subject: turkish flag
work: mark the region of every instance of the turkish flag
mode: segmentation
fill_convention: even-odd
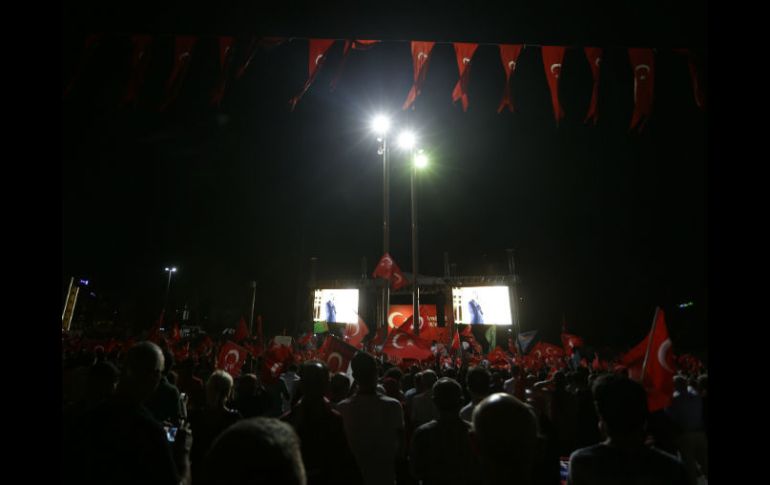
[[[228,36],[219,37],[220,77],[212,94],[211,103],[213,106],[220,107],[227,85],[229,68],[233,57],[233,46],[235,41],[234,37]]]
[[[474,43],[454,43],[454,47],[456,54],[459,73],[460,77],[457,82],[452,93],[452,99],[454,103],[461,99],[463,111],[467,111],[469,102],[467,94],[471,62],[473,56],[479,44]]]
[[[575,335],[567,333],[561,333],[561,339],[563,347],[566,352],[568,356],[572,356],[575,348],[583,347],[584,344],[583,339]]]
[[[358,350],[354,347],[331,335],[327,335],[326,339],[319,350],[320,357],[328,366],[330,373],[342,372],[346,372],[352,359]]]
[[[284,37],[253,37],[245,54],[236,71],[235,78],[237,80],[241,78],[250,64],[258,48],[261,47],[267,49],[273,48],[281,44],[288,39]]]
[[[345,341],[350,345],[357,348],[361,348],[361,343],[369,332],[368,326],[359,315],[357,324],[346,324],[344,332]]]
[[[640,376],[646,355],[647,357],[647,364],[642,381],[648,396],[648,407],[651,412],[667,407],[671,404],[673,392],[673,380],[675,364],[675,360],[665,321],[663,309],[657,307],[652,332],[632,349],[621,357],[621,364],[628,368],[630,376]]]
[[[593,81],[592,97],[590,102],[589,109],[584,122],[592,121],[595,126],[598,119],[598,93],[600,73],[600,66],[603,52],[602,48],[590,47],[585,47],[584,50],[592,73]]]
[[[401,271],[399,267],[388,253],[385,253],[379,262],[372,275],[374,278],[379,277],[390,280],[392,289],[397,290],[408,285],[408,281]]]
[[[343,55],[335,76],[330,85],[332,91],[335,90],[344,69],[345,64],[351,49],[356,50],[364,50],[368,49],[375,44],[381,42],[378,40],[369,40],[358,39],[354,40],[344,40]]]
[[[499,366],[508,364],[508,360],[507,356],[501,347],[497,346],[495,349],[488,354],[487,359],[490,363],[490,364]]]
[[[640,132],[644,127],[652,113],[654,82],[654,55],[652,49],[645,49],[631,48],[629,51],[629,56],[634,76],[634,102],[635,106],[631,123],[630,129],[634,129],[638,126]]]
[[[413,61],[414,77],[414,82],[409,92],[402,109],[405,110],[412,106],[417,97],[420,93],[427,74],[431,52],[436,42],[422,42],[412,41],[411,46]]]
[[[558,93],[559,80],[561,73],[563,60],[566,48],[562,46],[542,46],[542,54],[545,72],[551,94],[554,115],[558,126],[559,121],[564,118],[564,112],[559,102]]]
[[[400,329],[396,329],[390,333],[386,342],[383,348],[383,353],[404,359],[410,359],[423,360],[434,357],[431,348],[431,343],[408,333]]]
[[[149,63],[149,48],[152,42],[152,36],[148,35],[133,35],[131,38],[133,49],[131,61],[131,74],[126,93],[123,99],[123,103],[130,103],[135,101],[138,95],[139,90],[144,81],[144,77]]]
[[[229,341],[221,347],[217,362],[217,368],[224,370],[234,377],[240,376],[239,375],[247,357],[248,351],[246,348]]]
[[[497,112],[500,113],[506,106],[510,112],[514,112],[514,108],[511,95],[510,80],[516,69],[517,61],[523,47],[522,45],[499,44],[499,48],[504,71],[506,76],[505,86],[502,99],[498,107]]]
[[[197,37],[191,36],[177,36],[175,39],[175,50],[174,65],[166,85],[166,90],[165,101],[159,110],[165,111],[176,98],[178,95],[180,87],[189,68],[193,48],[197,40]]]
[[[247,325],[246,326],[245,318],[241,317],[234,336],[234,340],[239,343],[244,340],[250,337]]]
[[[328,50],[334,43],[335,39],[309,39],[309,51],[308,64],[309,76],[301,92],[290,100],[291,110],[293,111],[296,105],[313,82],[317,74],[325,61]]]
[[[562,357],[564,354],[564,350],[559,346],[541,341],[534,345],[528,354],[540,359],[544,359],[548,357]]]
[[[459,333],[456,329],[452,340],[451,349],[454,350],[458,350],[460,347],[460,340]]]

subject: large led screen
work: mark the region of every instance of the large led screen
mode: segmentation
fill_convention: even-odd
[[[467,324],[481,324],[512,325],[509,292],[508,286],[483,286],[481,287],[457,287],[452,289],[454,318],[456,323]]]
[[[320,289],[314,291],[314,302],[313,317],[314,321],[325,321],[329,323],[343,323],[358,324],[358,313],[359,289]]]

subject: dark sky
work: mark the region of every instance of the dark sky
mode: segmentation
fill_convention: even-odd
[[[506,272],[505,248],[515,248],[522,285],[522,326],[556,336],[564,313],[571,330],[601,344],[632,345],[646,333],[656,304],[668,309],[670,333],[685,347],[706,344],[706,115],[695,108],[687,63],[666,48],[704,45],[705,13],[686,9],[633,11],[628,7],[569,9],[550,20],[544,8],[523,7],[500,13],[468,10],[465,17],[429,2],[416,12],[398,11],[377,16],[354,12],[339,16],[327,11],[269,13],[252,9],[215,13],[199,10],[175,17],[172,10],[64,9],[63,73],[65,81],[76,65],[85,32],[108,34],[63,110],[63,286],[71,275],[88,276],[125,317],[147,327],[159,311],[165,287],[164,265],[175,264],[181,268],[173,284],[173,299],[230,326],[249,309],[251,279],[260,280],[258,307],[270,329],[291,328],[299,285],[307,275],[309,257],[318,256],[320,277],[357,277],[363,256],[372,270],[382,251],[382,168],[368,124],[372,114],[383,108],[420,133],[420,143],[431,155],[431,167],[421,177],[419,201],[421,273],[441,275],[444,250],[463,275]],[[219,111],[206,102],[216,77],[218,48],[213,37],[201,37],[177,103],[165,114],[156,110],[172,60],[172,37],[159,37],[137,110],[117,106],[128,75],[129,45],[126,32],[346,37],[393,39],[364,52],[352,52],[336,92],[328,88],[341,56],[341,42],[334,47],[323,70],[292,114],[287,100],[299,91],[307,76],[307,41],[299,39],[257,54],[243,78],[232,84]],[[567,117],[556,129],[539,48],[527,47],[521,55],[512,85],[516,114],[496,114],[504,79],[497,47],[485,44],[477,50],[471,73],[468,113],[450,102],[458,71],[451,45],[437,44],[415,111],[399,110],[411,85],[412,66],[408,39],[604,46],[598,127],[582,126],[591,93],[591,77],[582,49],[567,50],[559,92]],[[633,80],[625,46],[657,47],[654,116],[641,136],[627,132],[633,108]],[[391,185],[391,253],[404,270],[410,267],[409,180],[404,158],[394,151]],[[694,300],[695,308],[682,312],[674,304]]]

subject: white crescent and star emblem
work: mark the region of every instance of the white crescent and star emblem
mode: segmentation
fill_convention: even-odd
[[[399,312],[394,312],[389,316],[388,321],[390,327],[396,326],[395,325],[394,321],[396,316],[399,316],[403,318],[403,314]]]
[[[422,58],[426,58],[426,60],[428,56],[423,52],[419,52],[417,56],[418,61]]]
[[[667,371],[674,374],[673,368],[672,370],[667,363],[667,359],[672,343],[670,339],[666,339],[659,348],[658,353],[658,360],[661,366]]]
[[[600,67],[601,59],[600,57],[597,57],[595,61],[595,63],[596,67]]]
[[[641,80],[646,80],[646,78],[650,71],[650,67],[645,64],[641,64],[635,67],[635,71],[637,71],[644,70],[645,72],[640,73],[639,78]]]
[[[360,326],[356,324],[352,324],[352,327],[353,325],[355,329],[355,333],[354,333],[349,337],[354,337],[358,335],[360,332]]]
[[[462,61],[464,65],[465,64],[469,64],[470,62],[470,58],[466,57],[463,57]]]
[[[239,352],[235,349],[231,349],[226,355],[224,361],[225,359],[225,367],[229,367],[228,368],[233,366],[238,362],[240,357]],[[233,360],[230,356],[234,356]]]
[[[397,284],[401,283],[401,282],[403,278],[397,273],[393,273],[393,277],[394,276],[396,280],[394,283]]]
[[[315,64],[318,65],[320,60],[325,56],[323,54],[319,54],[316,58],[315,60]]]
[[[399,334],[393,337],[393,346],[398,349],[402,349],[405,347],[398,345],[398,338],[402,336],[403,336],[403,334]]]
[[[515,71],[516,65],[516,61],[511,60],[510,62],[509,60],[508,66],[511,72]]]
[[[332,372],[335,372],[341,368],[343,360],[341,355],[337,352],[332,352],[334,353],[329,354],[326,361],[329,368]],[[339,360],[337,365],[335,366],[332,365],[332,361],[335,359]]]
[[[560,71],[562,64],[558,63],[555,63],[550,66],[550,72],[554,74],[556,78],[559,78],[560,72]],[[558,71],[558,72],[555,71],[559,70]]]

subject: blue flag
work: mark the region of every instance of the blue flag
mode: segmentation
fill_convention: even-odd
[[[538,331],[536,330],[530,330],[532,331],[523,332],[518,335],[517,340],[518,347],[520,354],[525,355],[529,349],[535,338]]]

